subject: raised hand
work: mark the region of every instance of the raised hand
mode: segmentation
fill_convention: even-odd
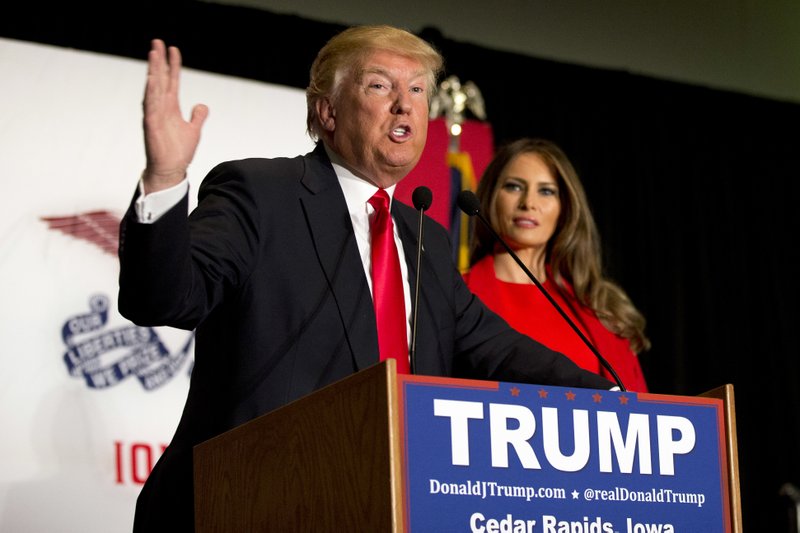
[[[178,48],[171,46],[167,49],[164,42],[155,38],[151,43],[151,49],[148,55],[148,68],[147,79],[143,102],[143,126],[147,164],[142,177],[146,193],[152,193],[175,185],[184,179],[188,166],[193,158],[200,139],[201,129],[208,115],[208,107],[202,103],[193,106],[189,122],[183,119],[179,102],[179,87],[181,63],[181,54]]]

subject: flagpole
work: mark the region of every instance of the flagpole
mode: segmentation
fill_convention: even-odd
[[[451,196],[453,200],[450,207],[451,237],[454,246],[453,255],[459,270],[463,273],[469,269],[470,218],[459,209],[454,200],[460,191],[467,190],[475,192],[476,180],[470,155],[459,148],[465,120],[465,112],[468,110],[480,120],[486,120],[486,115],[482,96],[476,85],[469,81],[464,84],[455,76],[449,76],[439,84],[437,93],[432,100],[429,118],[434,119],[444,115],[449,140],[448,144],[447,163],[451,176]]]

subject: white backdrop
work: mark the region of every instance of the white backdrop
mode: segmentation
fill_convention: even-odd
[[[136,328],[117,313],[116,226],[130,200],[144,162],[140,109],[146,71],[145,62],[5,39],[0,41],[0,230],[0,532],[128,532],[131,528],[135,499],[150,468],[172,435],[184,402],[192,360],[191,332],[160,328]],[[187,70],[183,71],[181,96],[186,116],[194,103],[206,103],[211,111],[190,176],[193,197],[205,173],[219,161],[241,157],[291,155],[307,152],[314,146],[305,133],[305,99],[301,90]]]

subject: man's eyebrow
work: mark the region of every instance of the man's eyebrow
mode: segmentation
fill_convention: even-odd
[[[388,78],[392,78],[393,77],[390,71],[383,67],[377,66],[372,67],[364,67],[359,70],[357,79],[362,80],[364,76],[371,74],[376,74],[384,76]],[[424,69],[421,69],[414,73],[413,72],[411,79],[414,80],[426,76],[426,73]]]
[[[363,67],[359,72],[359,79],[368,74],[378,74],[386,76],[390,76],[387,70],[381,67]]]

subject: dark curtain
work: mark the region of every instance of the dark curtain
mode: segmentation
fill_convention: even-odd
[[[797,217],[800,105],[666,81],[626,73],[569,65],[493,50],[450,39],[431,27],[418,31],[445,55],[447,73],[479,85],[498,144],[522,136],[542,136],[558,142],[571,158],[583,180],[600,228],[608,274],[622,285],[647,318],[653,349],[640,357],[653,393],[696,395],[731,382],[735,389],[744,529],[751,531],[787,531],[790,509],[778,493],[783,482],[800,483],[800,377],[794,329],[800,323],[797,236]],[[186,67],[305,88],[309,66],[318,49],[343,26],[251,9],[188,1],[93,8],[76,3],[16,5],[0,17],[0,36],[144,59],[152,37],[160,37],[182,48]]]

